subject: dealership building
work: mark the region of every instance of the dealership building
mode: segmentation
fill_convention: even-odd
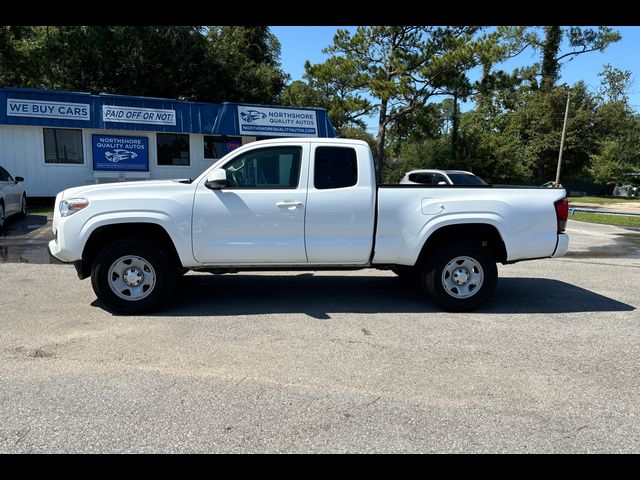
[[[241,145],[258,140],[279,137],[335,137],[336,133],[325,110],[316,108],[296,108],[230,103],[215,104],[186,102],[168,99],[16,88],[0,88],[0,164],[14,176],[24,176],[27,195],[41,197],[54,196],[63,189],[80,185],[129,180],[152,179],[195,178],[219,158]]]

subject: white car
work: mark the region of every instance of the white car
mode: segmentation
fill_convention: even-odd
[[[0,230],[2,230],[8,217],[15,214],[26,215],[26,192],[22,184],[24,178],[19,176],[13,177],[0,165]]]
[[[459,170],[444,170],[427,169],[423,170],[414,170],[406,173],[399,184],[443,185],[489,185],[484,180],[470,172]]]
[[[349,270],[371,268],[390,270],[420,283],[425,292],[446,309],[463,312],[478,307],[488,299],[495,287],[498,272],[495,264],[565,255],[569,239],[564,232],[569,211],[565,190],[483,185],[472,186],[380,185],[376,184],[373,155],[367,143],[355,139],[285,138],[249,143],[224,156],[194,180],[164,180],[108,183],[73,187],[57,194],[52,225],[55,238],[49,244],[50,253],[63,262],[73,263],[81,280],[90,276],[95,293],[106,307],[120,313],[139,313],[156,309],[172,297],[178,276],[189,270],[214,273],[263,270]]]

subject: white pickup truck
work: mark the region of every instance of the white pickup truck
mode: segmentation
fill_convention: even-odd
[[[493,293],[497,278],[496,263],[562,256],[568,251],[568,236],[564,233],[568,210],[565,190],[521,187],[430,185],[376,185],[372,153],[366,142],[344,139],[290,138],[255,142],[242,146],[219,160],[194,180],[139,181],[75,187],[61,192],[56,197],[52,229],[56,237],[49,244],[51,255],[64,262],[74,262],[80,280],[91,276],[94,292],[107,308],[120,313],[139,313],[157,309],[171,299],[178,278],[189,270],[219,273],[265,270],[347,270],[373,268],[389,270],[420,282],[424,291],[446,309],[465,312],[481,305]]]

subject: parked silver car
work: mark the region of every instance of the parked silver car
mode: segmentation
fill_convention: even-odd
[[[489,185],[484,180],[470,172],[458,170],[442,170],[427,169],[423,170],[414,170],[406,173],[399,184],[446,185]]]
[[[0,165],[0,230],[2,230],[8,217],[15,214],[26,215],[26,192],[22,184],[24,178],[19,176],[13,177]]]

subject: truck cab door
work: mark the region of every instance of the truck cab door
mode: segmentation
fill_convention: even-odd
[[[227,265],[286,264],[307,263],[304,241],[304,216],[306,208],[306,192],[309,144],[302,142],[298,145],[293,144],[255,148],[239,153],[219,167],[226,171],[227,185],[220,189],[208,189],[203,178],[197,186],[194,200],[192,241],[194,257],[197,261],[209,264]]]
[[[305,227],[306,249],[309,263],[318,264],[349,264],[360,265],[368,263],[372,250],[375,215],[375,177],[373,171],[373,161],[369,148],[361,144],[334,146],[318,143],[312,145]]]

